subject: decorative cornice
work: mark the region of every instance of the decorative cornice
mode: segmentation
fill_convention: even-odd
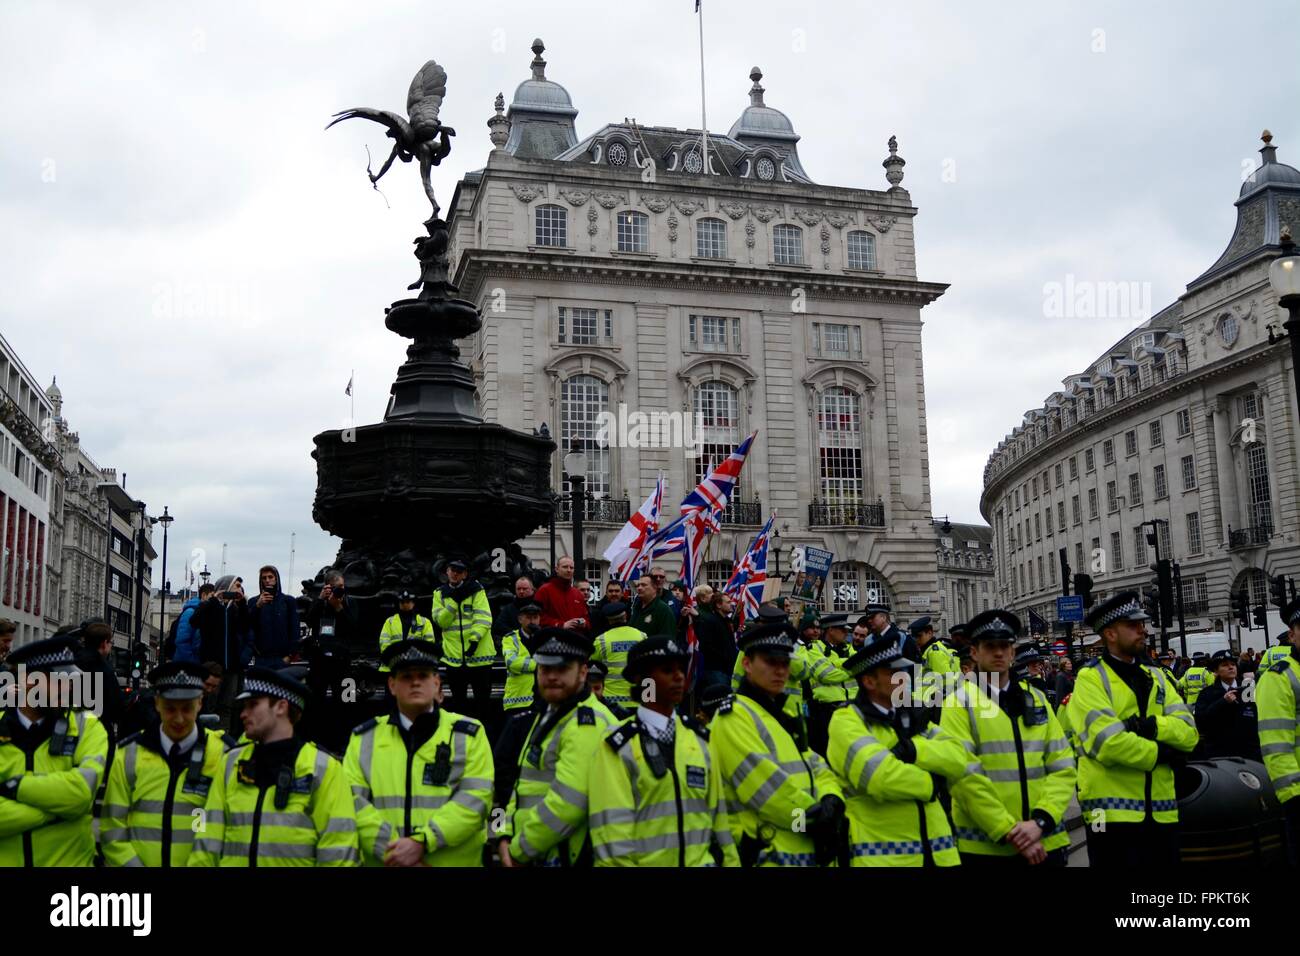
[[[580,207],[584,205],[592,194],[588,191],[564,188],[563,187],[558,190],[558,194],[564,198],[571,205],[575,207]]]
[[[529,203],[537,198],[546,194],[546,188],[543,184],[523,183],[509,183],[508,185],[511,191],[520,202]]]
[[[606,209],[611,209],[618,205],[624,205],[628,203],[628,198],[626,193],[617,193],[605,191],[596,191],[591,194],[595,201],[601,206]]]

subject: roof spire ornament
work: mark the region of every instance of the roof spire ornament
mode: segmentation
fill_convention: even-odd
[[[500,150],[507,144],[511,122],[504,114],[504,98],[502,93],[498,93],[495,99],[495,115],[486,120],[490,131],[490,138],[495,150]]]
[[[881,164],[886,170],[886,177],[892,189],[899,188],[904,177],[903,168],[905,161],[897,152],[898,143],[895,135],[891,135],[888,141],[889,155]]]
[[[1266,128],[1261,135],[1261,139],[1265,145],[1260,149],[1263,165],[1271,164],[1277,162],[1276,153],[1277,148],[1272,145],[1273,134]]]
[[[763,75],[759,67],[755,66],[751,68],[749,76],[753,83],[749,94],[751,102],[751,106],[764,106],[763,95],[765,91],[759,82]]]
[[[546,62],[542,57],[545,47],[541,38],[535,38],[532,44],[531,48],[535,55],[534,59],[531,61],[532,77],[535,80],[545,80],[545,72]]]

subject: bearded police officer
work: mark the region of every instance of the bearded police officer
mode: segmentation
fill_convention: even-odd
[[[1142,611],[1136,592],[1125,591],[1095,605],[1087,614],[1087,623],[1103,639],[1103,653],[1080,669],[1069,703],[1069,722],[1078,736],[1080,748],[1078,790],[1088,835],[1089,863],[1095,867],[1115,868],[1178,863],[1179,858],[1174,766],[1182,764],[1199,740],[1192,713],[1161,669],[1143,664],[1147,615]]]
[[[353,801],[343,769],[335,758],[295,734],[295,727],[307,706],[308,690],[301,682],[283,672],[254,666],[246,672],[243,688],[237,699],[245,735],[252,743],[232,749],[224,757],[221,772],[212,783],[205,809],[205,826],[198,833],[187,865],[232,867],[283,866],[356,866],[359,861]]]
[[[196,822],[201,821],[213,780],[221,774],[225,749],[236,742],[216,729],[204,729],[197,724],[208,671],[196,663],[168,662],[154,669],[147,677],[153,690],[157,722],[121,742],[109,775],[100,828],[100,845],[108,866],[185,867],[193,845]]]
[[[656,635],[639,642],[630,652],[624,671],[633,682],[645,682],[646,693],[634,716],[614,729],[596,750],[590,776],[589,811],[594,860],[597,866],[652,866],[691,867],[740,864],[728,821],[719,773],[708,747],[708,731],[694,721],[675,713],[685,694],[689,651],[671,635]]]
[[[411,639],[433,641],[435,637],[433,625],[429,619],[417,613],[415,609],[415,594],[408,590],[403,590],[398,597],[398,612],[387,619],[382,627],[379,640],[379,648],[382,659],[383,652],[389,645],[404,639]],[[386,671],[386,666],[381,663],[380,672]]]
[[[426,640],[408,639],[389,644],[383,655],[394,705],[389,714],[363,723],[353,733],[343,763],[355,802],[359,848],[365,865],[412,866],[481,866],[493,785],[493,760],[486,732],[478,721],[439,708],[440,683],[436,645]]]
[[[1282,618],[1287,625],[1291,649],[1289,655],[1278,660],[1260,674],[1255,691],[1258,722],[1258,735],[1264,762],[1285,816],[1287,835],[1288,857],[1291,866],[1300,865],[1300,729],[1296,723],[1300,712],[1300,597],[1283,607]]]
[[[840,783],[822,760],[808,748],[804,725],[786,706],[786,693],[796,641],[794,630],[787,620],[757,623],[739,636],[744,675],[734,697],[719,706],[709,727],[711,752],[722,779],[733,833],[743,866],[828,866],[838,855],[844,807]]]
[[[980,613],[968,623],[977,680],[963,682],[946,700],[941,719],[942,728],[965,747],[978,763],[977,772],[961,776],[951,784],[953,821],[963,864],[997,863],[1066,865],[1070,840],[1062,821],[1075,792],[1076,766],[1072,748],[1044,692],[1012,673],[1014,643],[1021,630],[1020,618],[1008,611],[995,609]]]
[[[94,864],[95,848],[91,818],[92,804],[104,771],[108,748],[107,732],[92,712],[73,708],[76,687],[71,686],[85,677],[75,663],[80,642],[74,637],[57,637],[26,644],[12,651],[5,664],[16,673],[17,707],[0,712],[0,866],[80,867]]]
[[[533,656],[538,666],[538,686],[546,707],[535,716],[519,757],[518,778],[499,827],[494,832],[500,860],[505,867],[527,864],[550,866],[588,865],[591,856],[588,835],[588,784],[593,753],[617,721],[585,684],[593,640],[581,632],[552,627],[539,630]]]
[[[936,711],[914,706],[909,684],[897,672],[911,667],[893,633],[878,633],[844,663],[844,668],[856,681],[859,689],[851,705],[836,711],[831,720],[828,761],[845,783],[848,825],[847,857],[851,867],[954,866],[960,862],[946,815],[939,799],[941,778],[953,778],[975,770],[961,745],[931,720]]]

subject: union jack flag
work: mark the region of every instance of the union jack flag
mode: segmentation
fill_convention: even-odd
[[[754,432],[740,443],[725,460],[716,465],[702,481],[683,499],[680,508],[682,514],[702,513],[714,531],[719,531],[722,513],[737,482],[757,433]]]
[[[653,556],[652,544],[659,529],[665,483],[662,473],[657,480],[655,489],[629,521],[620,531],[603,556],[610,564],[611,578],[621,581],[630,581],[638,577],[644,566]]]
[[[753,540],[743,558],[733,563],[733,572],[722,591],[729,596],[737,606],[737,625],[742,625],[747,618],[757,615],[767,579],[766,569],[769,541],[776,515],[775,510]]]

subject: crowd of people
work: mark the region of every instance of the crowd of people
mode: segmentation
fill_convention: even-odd
[[[611,581],[597,597],[565,556],[545,584],[521,576],[495,613],[466,561],[451,560],[424,616],[412,591],[398,593],[396,611],[370,636],[342,575],[331,571],[303,615],[271,566],[260,569],[256,598],[228,575],[186,604],[144,691],[104,701],[98,715],[60,699],[61,674],[110,673],[111,630],[97,621],[9,651],[7,663],[26,696],[0,714],[0,865],[38,865],[733,866],[846,866],[1065,865],[1073,848],[1066,815],[1082,813],[1090,866],[1115,867],[1178,862],[1178,815],[1173,772],[1189,759],[1239,755],[1262,760],[1284,810],[1293,864],[1299,814],[1300,601],[1285,608],[1286,648],[1266,661],[1225,651],[1181,663],[1147,646],[1146,619],[1135,593],[1118,594],[1088,611],[1098,653],[1083,662],[1044,654],[1009,610],[988,610],[940,636],[927,616],[901,626],[882,603],[853,614],[823,613],[779,599],[762,604],[741,623],[729,597],[703,585],[689,593],[657,566],[626,587]],[[325,712],[349,669],[347,647],[367,637],[376,644],[385,691],[371,715],[335,740]],[[494,694],[493,665],[504,667],[504,686]]]

